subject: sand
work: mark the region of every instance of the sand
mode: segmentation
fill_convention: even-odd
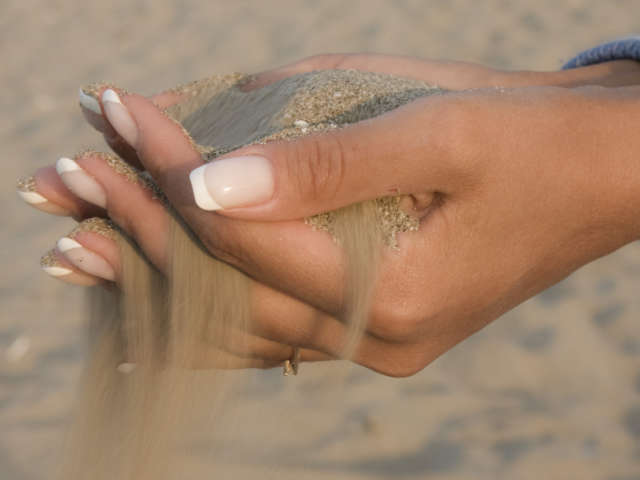
[[[0,102],[6,115],[0,118],[0,137],[5,169],[0,252],[2,256],[0,332],[0,471],[2,480],[46,479],[59,459],[61,433],[67,427],[84,349],[81,303],[82,291],[46,277],[38,269],[38,257],[73,227],[73,223],[26,209],[14,193],[14,179],[90,145],[106,148],[77,112],[77,87],[103,77],[144,93],[218,72],[254,71],[326,51],[378,51],[478,61],[515,68],[555,68],[576,51],[604,40],[640,31],[638,4],[632,0],[611,4],[594,0],[550,1],[422,2],[401,1],[341,2],[185,2],[186,8],[170,2],[134,3],[117,0],[106,6],[39,1],[29,2],[8,1],[0,18],[5,47]],[[636,479],[639,475],[640,411],[640,334],[638,330],[640,259],[639,245],[632,245],[592,264],[508,314],[413,377],[398,382],[355,367],[344,389],[317,386],[328,367],[306,365],[300,376],[283,378],[280,370],[248,375],[247,400],[231,405],[225,424],[216,432],[199,431],[184,439],[184,479],[209,478],[212,464],[222,469],[222,478],[336,479],[429,478],[441,479],[552,478]],[[206,402],[193,408],[206,413]]]

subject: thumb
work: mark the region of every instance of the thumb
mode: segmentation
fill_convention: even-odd
[[[447,177],[447,161],[448,115],[440,115],[442,101],[427,98],[418,100],[374,119],[363,121],[344,128],[306,136],[290,141],[283,141],[245,147],[230,153],[192,171],[190,175],[191,184],[197,205],[204,210],[215,210],[224,215],[239,218],[257,220],[284,220],[297,219],[332,210],[354,203],[385,196],[442,192],[445,187],[443,182]]]

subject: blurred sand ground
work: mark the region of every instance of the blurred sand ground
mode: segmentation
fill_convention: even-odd
[[[348,51],[372,51],[478,61],[501,67],[555,69],[575,52],[602,41],[640,31],[640,1],[557,0],[345,1],[147,1],[1,0],[0,5],[1,90],[0,147],[2,153],[0,273],[0,480],[51,479],[69,417],[82,357],[82,291],[49,278],[38,268],[38,257],[72,226],[71,220],[47,217],[22,205],[14,192],[14,179],[89,145],[105,148],[95,132],[84,123],[75,100],[79,85],[102,79],[145,93],[217,72],[256,71],[316,53]],[[202,436],[188,440],[182,479],[210,478],[216,465],[217,478],[340,479],[388,478],[479,479],[640,479],[640,245],[633,245],[594,263],[495,322],[411,379],[392,380],[355,367],[342,388],[321,382],[330,367],[304,366],[300,377],[285,380],[278,371],[250,373],[244,401],[235,403],[213,440]]]

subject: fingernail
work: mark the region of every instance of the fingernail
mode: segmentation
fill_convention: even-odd
[[[190,179],[196,204],[202,209],[210,211],[257,204],[265,202],[273,196],[274,182],[271,163],[265,157],[255,156],[242,156],[213,161],[194,170],[190,174]]]
[[[18,195],[27,203],[31,205],[35,205],[47,202],[46,198],[38,193],[37,194],[36,188],[35,179],[32,175],[31,177],[18,178],[16,186]]]
[[[98,100],[92,96],[87,94],[80,87],[79,92],[79,102],[81,106],[99,115],[103,115],[102,114]]]
[[[17,182],[17,192],[19,196],[23,201],[37,209],[51,214],[60,215],[68,215],[70,211],[51,202],[45,197],[36,191],[35,177],[31,176],[32,177],[20,178]]]
[[[72,273],[72,270],[61,266],[59,264],[55,257],[54,251],[49,251],[41,258],[40,263],[42,270],[53,277],[59,277],[68,275]]]
[[[17,192],[20,197],[27,203],[31,205],[35,205],[47,202],[47,199],[38,193],[36,192],[31,192],[18,190]]]
[[[102,101],[106,117],[117,132],[130,145],[135,148],[137,143],[138,131],[137,126],[127,109],[122,103],[117,93],[111,89],[106,89],[102,95]]]
[[[87,249],[73,239],[68,237],[63,237],[58,241],[56,246],[60,252],[64,254],[65,258],[76,267],[85,272],[111,281],[115,280],[115,274],[113,269],[109,263],[101,256]]]
[[[44,272],[55,278],[70,284],[85,286],[93,286],[101,281],[95,277],[82,272],[74,271],[60,263],[58,257],[59,253],[54,250],[51,250],[41,257],[40,264]]]
[[[125,362],[120,364],[116,367],[116,368],[118,372],[125,374],[129,374],[133,372],[136,368],[138,364]]]
[[[63,267],[59,267],[53,266],[51,267],[42,267],[45,272],[50,275],[56,277],[67,275],[73,272],[71,270]]]
[[[68,189],[80,198],[88,202],[104,208],[106,205],[106,194],[101,185],[81,168],[76,161],[66,157],[61,157],[56,164],[56,169],[62,181]]]

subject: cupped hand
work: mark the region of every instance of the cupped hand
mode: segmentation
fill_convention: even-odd
[[[518,86],[517,74],[503,74],[478,66],[474,83],[473,66],[462,64],[432,64],[421,72],[439,68],[441,81],[428,80],[455,89],[461,70],[474,90],[421,99],[382,116],[335,131],[286,142],[250,146],[231,153],[205,168],[226,165],[228,185],[208,184],[204,190],[221,208],[214,212],[201,210],[196,204],[188,174],[203,163],[181,130],[163,115],[152,101],[136,95],[103,94],[100,109],[110,125],[129,146],[175,207],[207,247],[216,256],[247,272],[253,279],[253,310],[259,336],[284,346],[293,345],[332,356],[339,354],[346,329],[337,319],[343,309],[343,264],[339,249],[325,233],[311,230],[300,218],[365,200],[393,194],[412,195],[423,217],[419,231],[400,236],[398,251],[385,251],[376,285],[367,332],[353,360],[388,375],[410,375],[509,309],[557,281],[580,266],[637,238],[637,174],[633,159],[640,148],[629,127],[635,117],[635,89],[531,87],[483,90],[486,86]],[[77,170],[63,170],[62,181],[79,196],[101,208],[136,239],[147,255],[161,269],[166,262],[167,213],[146,189],[111,169],[104,156],[87,153],[76,158]],[[592,78],[583,70],[571,80],[565,72],[545,77],[552,84],[631,82],[634,65],[623,62],[591,70]],[[269,175],[260,198],[223,193],[243,190],[238,182],[257,166],[260,175]],[[88,234],[77,241],[105,256],[118,273],[117,251],[100,245]],[[406,77],[421,69],[414,61],[389,60]],[[325,68],[356,68],[363,57],[356,56]],[[82,189],[72,179],[83,174],[96,185]],[[81,215],[81,202],[66,194],[69,209]],[[278,80],[279,72],[260,75],[254,82]],[[386,57],[365,58],[368,70],[381,71],[372,66]]]

